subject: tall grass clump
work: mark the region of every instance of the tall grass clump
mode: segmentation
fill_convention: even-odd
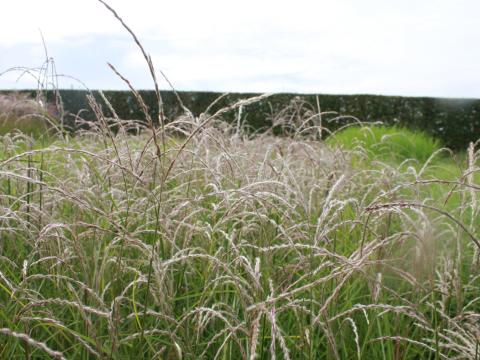
[[[418,359],[479,358],[480,281],[479,252],[479,149],[475,143],[469,148],[466,162],[454,162],[452,176],[445,180],[436,170],[443,164],[426,161],[419,170],[389,160],[352,165],[353,151],[327,145],[299,130],[290,137],[274,137],[268,132],[250,137],[242,127],[222,123],[222,114],[242,108],[267,96],[241,100],[212,114],[209,108],[197,117],[187,110],[176,120],[163,117],[161,96],[158,91],[159,118],[153,118],[132,83],[111,66],[129,86],[146,115],[139,135],[131,135],[128,122],[118,118],[105,97],[99,102],[89,99],[98,120],[72,138],[64,137],[46,146],[26,149],[20,140],[7,136],[0,139],[0,330],[0,358],[151,359]],[[156,74],[149,56],[135,37],[158,90]]]
[[[371,158],[379,158],[384,160],[393,159],[402,161],[409,159],[413,159],[423,163],[434,153],[439,150],[441,146],[440,141],[420,131],[414,131],[394,126],[375,125],[377,126],[350,126],[333,134],[326,142],[333,145],[340,145],[344,148],[350,150],[360,150],[365,153]]]
[[[56,122],[55,112],[52,106],[43,105],[41,100],[33,99],[26,94],[16,93],[4,94],[0,94],[0,135],[20,133],[36,138],[40,138],[51,134]]]

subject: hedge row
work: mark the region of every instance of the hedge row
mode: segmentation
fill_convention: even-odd
[[[441,99],[435,98],[362,95],[318,95],[321,110],[334,112],[343,115],[350,115],[362,121],[381,121],[387,124],[394,124],[414,129],[420,129],[442,140],[446,146],[457,149],[465,149],[471,141],[480,140],[480,100],[468,99]],[[280,115],[289,116],[300,116],[308,112],[313,113],[317,111],[317,95],[276,94],[244,109],[242,113],[245,121],[253,130],[269,127],[278,120]],[[66,122],[73,125],[74,115],[80,114],[83,119],[94,120],[94,116],[88,105],[86,98],[87,92],[76,90],[61,90],[60,92],[67,115]],[[122,91],[103,91],[119,115],[122,119],[145,119],[140,107],[130,92]],[[222,94],[218,93],[205,92],[180,92],[179,95],[185,106],[197,116],[206,110],[209,105]],[[171,119],[183,113],[181,107],[173,92],[165,90],[162,94],[166,118]],[[156,98],[153,91],[139,91],[155,119],[157,114]],[[227,96],[217,103],[212,112],[237,100],[259,94],[239,94],[235,93]],[[323,125],[332,130],[352,120],[328,121],[336,115],[324,116]],[[238,113],[231,113],[224,116],[229,121],[235,121]],[[100,95],[94,94],[100,103]],[[290,105],[289,111],[284,110]]]

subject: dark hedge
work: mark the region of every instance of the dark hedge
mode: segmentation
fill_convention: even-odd
[[[381,121],[387,124],[395,124],[415,130],[420,129],[442,140],[445,145],[455,149],[465,149],[471,141],[477,141],[480,137],[480,99],[443,99],[437,98],[361,95],[319,95],[321,111],[331,111],[343,115],[351,115],[362,121]],[[276,115],[280,114],[293,101],[304,110],[316,111],[316,95],[277,94],[243,109],[243,117],[248,125],[254,130],[270,127]],[[66,114],[65,123],[73,127],[75,115],[79,114],[83,119],[94,120],[94,116],[88,105],[86,98],[87,92],[76,90],[60,90]],[[104,93],[122,119],[145,119],[141,109],[131,93],[124,91],[104,91]],[[178,92],[185,106],[196,116],[205,111],[210,104],[221,95],[220,93],[204,92]],[[172,92],[162,91],[165,116],[170,119],[182,114],[181,106]],[[210,112],[213,112],[239,99],[250,97],[259,94],[243,94],[233,93],[222,99]],[[155,119],[157,115],[156,97],[154,91],[139,91]],[[340,121],[328,122],[326,118],[323,125],[332,130],[351,120],[345,119]],[[231,113],[224,116],[227,121],[235,121],[237,113]],[[95,97],[102,103],[98,94],[94,92]],[[104,112],[109,115],[105,105]]]

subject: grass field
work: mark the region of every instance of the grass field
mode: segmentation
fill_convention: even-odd
[[[463,153],[453,153],[426,135],[404,129],[355,125],[321,140],[325,131],[314,121],[318,113],[293,125],[280,119],[290,136],[274,137],[269,131],[252,137],[238,124],[231,126],[221,121],[225,111],[238,111],[263,97],[241,101],[213,114],[186,115],[166,122],[161,116],[154,121],[131,84],[111,65],[112,70],[130,87],[145,115],[145,126],[134,136],[126,130],[131,124],[115,117],[106,119],[101,109],[111,106],[104,97],[101,105],[90,97],[90,104],[98,119],[87,129],[70,136],[47,108],[31,103],[26,113],[0,111],[0,139],[0,359],[396,359],[480,359],[480,149],[474,143]],[[147,63],[162,110],[154,65],[135,35],[114,10],[101,0],[133,37]],[[48,60],[42,71],[48,74]]]
[[[306,134],[291,137],[249,136],[212,118],[180,118],[154,134],[147,128],[139,135],[132,136],[121,130],[114,135],[104,123],[72,138],[67,136],[43,139],[6,135],[0,139],[0,343],[0,358],[53,358],[268,359],[403,359],[480,358],[479,177],[479,153],[472,147],[464,154],[452,154],[428,137],[400,129],[355,127],[338,133],[322,143]],[[377,135],[364,141],[366,133]]]

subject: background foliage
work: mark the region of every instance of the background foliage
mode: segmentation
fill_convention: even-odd
[[[439,98],[362,95],[318,95],[318,103],[316,95],[277,94],[243,109],[241,119],[254,130],[270,127],[283,122],[282,115],[290,124],[293,118],[305,119],[305,113],[319,113],[318,104],[323,114],[322,125],[329,130],[334,130],[357,119],[361,121],[372,122],[380,121],[388,125],[398,125],[414,130],[420,129],[441,140],[443,144],[454,149],[465,149],[472,140],[474,142],[480,138],[480,100],[472,99],[443,99]],[[89,107],[86,97],[89,91],[77,90],[60,90],[64,108],[67,113],[65,123],[74,129],[75,119],[79,117],[88,120],[94,120],[95,116]],[[145,119],[141,108],[131,93],[126,91],[105,91],[104,93],[121,119]],[[178,92],[179,96],[185,106],[196,116],[204,112],[221,94],[212,92]],[[162,91],[166,119],[171,120],[184,113],[180,104],[172,91]],[[232,93],[222,98],[210,109],[211,113],[234,102],[239,99],[256,95]],[[144,90],[140,93],[155,119],[158,116],[154,91]],[[238,120],[238,113],[224,114],[225,119],[233,122]],[[102,103],[98,92],[93,92],[98,102]],[[104,109],[106,116],[111,115],[105,105]],[[36,93],[31,91],[32,97]]]

